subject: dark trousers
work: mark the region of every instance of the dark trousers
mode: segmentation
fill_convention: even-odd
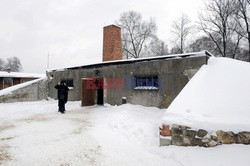
[[[59,108],[59,112],[63,112],[61,113],[65,112],[65,104],[64,100],[59,100],[58,103]]]

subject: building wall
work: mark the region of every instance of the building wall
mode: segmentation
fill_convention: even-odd
[[[13,78],[13,85],[16,85],[21,83],[21,78]]]
[[[3,78],[0,78],[0,90],[4,89],[3,88]]]
[[[20,83],[21,83],[34,80],[35,79],[39,79],[37,78],[21,78]]]
[[[10,87],[14,85],[17,85],[24,82],[31,81],[37,79],[39,78],[28,78],[30,77],[24,78],[11,78],[12,80],[12,82],[8,84],[4,83],[4,79],[2,76],[0,79],[0,90],[3,89]]]
[[[9,94],[0,96],[0,103],[20,102],[27,101],[35,101],[45,99],[47,99],[47,79],[44,79],[37,82],[31,84],[25,87],[21,88],[18,89]]]
[[[188,69],[198,69],[204,64],[208,61],[206,56],[199,56],[195,57],[192,57],[167,60],[157,60],[151,61],[137,62],[126,64],[114,64],[106,66],[91,68],[71,70],[61,71],[56,71],[48,73],[48,75],[53,75],[53,79],[51,79],[48,86],[49,88],[49,96],[56,99],[57,92],[54,86],[62,79],[74,79],[74,86],[73,90],[69,91],[69,100],[81,100],[81,78],[94,77],[102,77],[105,79],[109,78],[116,79],[121,79],[125,80],[123,85],[123,89],[107,89],[105,93],[106,94],[105,101],[106,102],[112,105],[118,105],[122,104],[122,97],[126,97],[128,103],[144,105],[145,106],[152,106],[162,108],[167,108],[174,99],[188,82],[190,76],[186,74]],[[150,90],[128,89],[126,78],[128,77],[139,76],[143,76],[158,75],[158,78],[163,80],[163,88],[156,90]],[[96,75],[96,70],[100,71],[99,72],[99,76]]]

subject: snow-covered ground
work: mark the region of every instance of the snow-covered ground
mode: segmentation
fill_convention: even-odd
[[[194,76],[175,99],[168,108],[163,119],[163,123],[170,124],[177,124],[191,126],[189,127],[200,129],[205,129],[212,132],[213,131],[221,130],[238,132],[243,131],[250,131],[250,63],[228,58],[219,58],[211,57],[208,61],[208,65],[203,65],[199,71]]]
[[[57,101],[52,100],[48,101],[31,102],[15,103],[0,103],[0,164],[24,166],[30,165],[35,166],[75,166],[79,165],[94,166],[156,166],[168,165],[173,166],[220,166],[225,165],[229,166],[233,165],[248,166],[250,162],[250,146],[244,145],[224,145],[213,148],[189,147],[179,147],[175,146],[163,147],[159,147],[159,137],[158,132],[160,121],[165,111],[159,109],[127,104],[120,106],[104,106],[80,107],[80,102],[70,102],[66,104],[66,114],[61,114],[57,112]]]

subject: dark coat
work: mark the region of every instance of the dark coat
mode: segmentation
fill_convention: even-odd
[[[60,100],[64,102],[65,103],[67,103],[68,97],[68,93],[69,89],[68,86],[61,84],[60,85],[56,85],[55,87],[58,91],[57,98],[58,96],[58,100]]]

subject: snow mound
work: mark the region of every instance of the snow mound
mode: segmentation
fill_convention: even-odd
[[[220,130],[228,130],[236,132],[247,130],[250,131],[250,69],[250,63],[240,61],[227,58],[217,58],[211,57],[208,61],[208,65],[203,65],[197,73],[184,88],[168,108],[162,120],[163,123],[168,124],[175,124],[186,125],[195,128],[203,128],[211,131]]]

